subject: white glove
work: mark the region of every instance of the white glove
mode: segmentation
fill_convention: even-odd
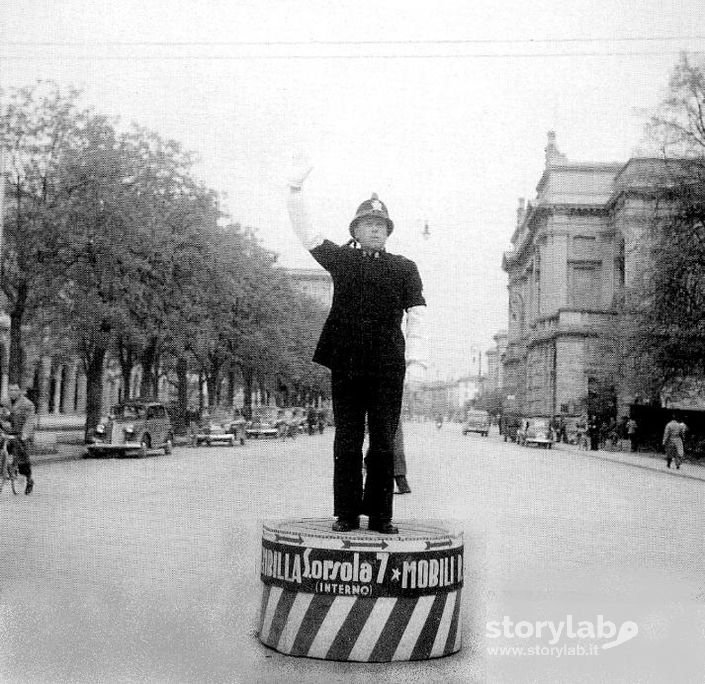
[[[406,375],[406,380],[409,385],[419,385],[423,383],[425,376],[425,368],[422,364],[412,361],[407,364]]]
[[[288,173],[288,186],[294,190],[300,190],[304,182],[313,169],[311,162],[307,155],[301,152],[293,154],[292,163]]]
[[[425,325],[426,307],[422,305],[409,308],[406,315],[406,359],[407,365],[413,362],[426,368],[426,352]]]
[[[303,246],[308,250],[312,249],[323,243],[326,237],[316,230],[310,217],[302,188],[304,182],[313,168],[307,156],[301,152],[293,155],[292,164],[288,174],[288,183],[290,190],[287,200],[287,206],[292,227]]]

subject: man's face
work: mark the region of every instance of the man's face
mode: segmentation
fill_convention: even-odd
[[[387,223],[384,219],[376,217],[364,217],[357,222],[354,229],[354,236],[363,249],[375,251],[384,248],[388,236]]]
[[[8,393],[11,399],[11,400],[15,401],[20,395],[21,391],[18,387],[14,386],[10,386],[12,387],[8,388]]]

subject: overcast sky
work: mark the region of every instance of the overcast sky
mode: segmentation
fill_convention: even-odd
[[[108,2],[33,0],[23,3],[0,0],[0,82],[3,87],[27,85],[42,77],[84,89],[84,103],[127,123],[134,121],[176,139],[201,156],[197,172],[210,187],[227,194],[226,207],[234,220],[257,227],[264,244],[280,253],[283,265],[312,267],[316,264],[292,237],[284,208],[286,168],[293,151],[306,150],[315,164],[307,189],[315,221],[334,241],[343,242],[356,207],[374,190],[388,206],[396,228],[387,248],[417,260],[424,280],[429,308],[429,338],[435,378],[470,372],[470,347],[490,348],[495,331],[507,325],[506,276],[499,265],[514,228],[517,197],[532,199],[543,168],[547,130],[555,129],[559,148],[572,160],[625,161],[641,147],[643,123],[664,96],[670,72],[681,50],[705,51],[701,1],[624,1],[386,2],[162,0]],[[421,238],[424,221],[429,222],[431,238]]]

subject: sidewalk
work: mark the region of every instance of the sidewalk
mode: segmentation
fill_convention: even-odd
[[[72,430],[82,431],[84,427],[86,419],[86,414],[80,414],[70,415],[64,414],[42,414],[36,416],[36,431],[74,431]]]
[[[84,429],[86,418],[85,414],[68,415],[62,414],[43,414],[37,416],[37,424],[34,437],[35,447],[31,456],[33,464],[38,464],[78,459],[82,458],[86,448],[83,443]]]
[[[665,455],[660,453],[640,451],[640,452],[603,450],[595,451],[580,451],[576,445],[557,444],[553,446],[560,451],[570,451],[580,455],[601,460],[624,464],[628,466],[661,472],[668,475],[701,481],[705,481],[705,463],[684,462],[680,469],[676,469],[674,464],[670,469],[666,467]]]

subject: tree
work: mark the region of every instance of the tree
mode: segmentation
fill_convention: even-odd
[[[90,114],[78,107],[79,91],[71,89],[64,93],[51,81],[39,81],[33,86],[1,92],[6,103],[0,115],[0,144],[4,149],[7,162],[7,180],[5,233],[2,254],[1,286],[7,301],[10,323],[9,373],[11,382],[22,383],[22,328],[28,317],[53,298],[56,291],[53,263],[55,229],[73,188],[62,181],[62,170],[68,151],[80,143]]]
[[[702,317],[705,295],[705,74],[702,64],[695,64],[684,54],[671,75],[668,95],[647,129],[661,160],[652,170],[653,210],[645,240],[648,247],[644,252],[646,259],[639,277],[623,295],[620,305],[619,360],[633,394],[646,400],[658,397],[666,388],[675,386],[690,376],[705,377],[705,322]]]
[[[103,366],[116,330],[120,329],[127,316],[125,303],[140,297],[143,291],[146,266],[139,217],[134,212],[133,188],[127,181],[131,169],[125,165],[130,153],[111,124],[102,117],[93,117],[86,128],[84,144],[72,150],[66,161],[63,178],[67,188],[71,188],[59,225],[55,258],[62,268],[63,278],[55,314],[64,321],[75,341],[83,362],[87,380],[87,409],[86,436],[97,426],[101,413]]]

